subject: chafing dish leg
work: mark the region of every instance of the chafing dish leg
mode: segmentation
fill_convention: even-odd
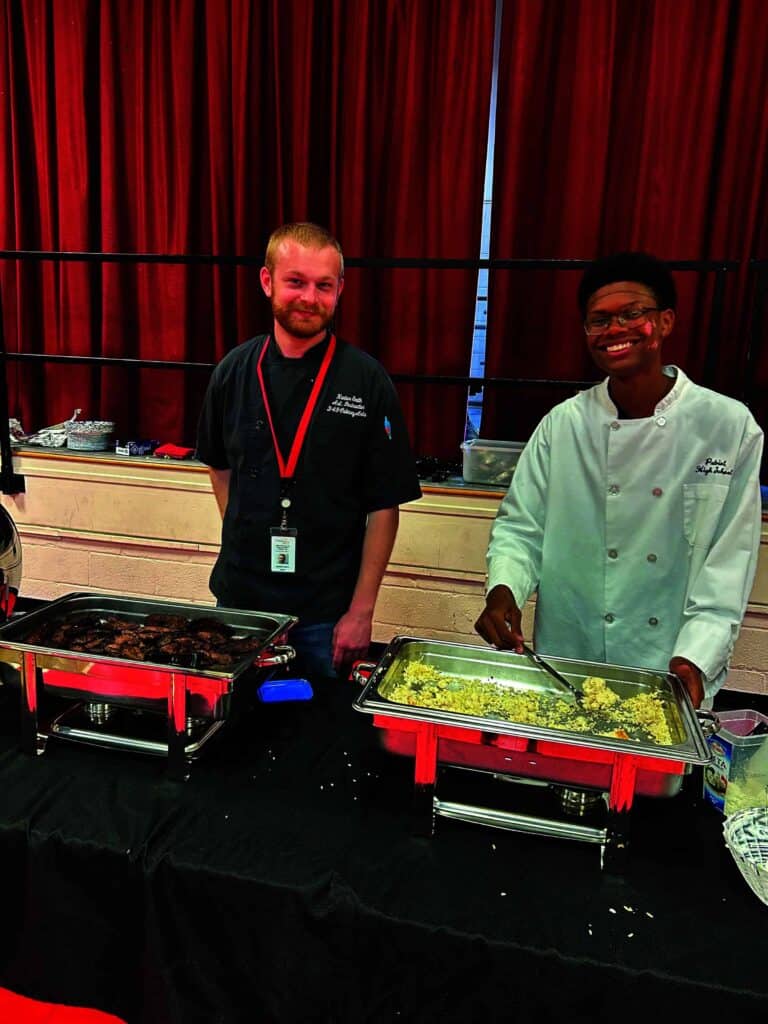
[[[613,765],[609,795],[609,810],[614,811],[621,811],[628,810],[631,806],[633,801],[638,765],[638,759],[631,755],[617,754]]]
[[[629,811],[633,802],[638,766],[638,759],[632,755],[616,754],[613,766],[608,802],[609,806],[605,842],[602,861],[604,870],[610,873],[620,874],[625,870],[629,835]]]
[[[413,835],[429,838],[434,834],[435,824],[435,786],[431,784],[425,784],[415,783],[412,804],[412,820],[411,831]]]
[[[429,837],[434,834],[435,814],[434,810],[435,800],[435,786],[437,774],[437,758],[438,730],[435,725],[422,724],[416,733],[415,772],[412,811],[412,830],[414,834]]]
[[[186,755],[187,733],[187,678],[185,674],[177,672],[171,672],[168,696],[168,776],[175,781],[185,781],[189,779],[190,773],[189,762]]]
[[[609,809],[606,830],[606,837],[602,852],[602,866],[607,873],[622,874],[626,867],[629,843],[629,830],[630,818],[629,809],[619,811]]]
[[[39,733],[38,726],[38,712],[40,685],[35,655],[33,652],[23,652],[20,669],[21,679],[21,748],[25,754],[38,755],[44,752],[47,737]]]

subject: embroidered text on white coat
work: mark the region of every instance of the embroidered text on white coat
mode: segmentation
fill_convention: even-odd
[[[704,462],[697,465],[696,469],[696,473],[706,475],[714,474],[725,475],[732,475],[733,469],[728,467],[726,459],[716,459],[707,457]]]

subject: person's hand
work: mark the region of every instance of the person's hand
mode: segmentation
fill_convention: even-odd
[[[338,671],[344,666],[349,664],[366,656],[370,644],[372,627],[372,615],[348,610],[337,622],[333,632],[332,644],[333,656],[333,666]]]
[[[519,653],[523,651],[523,636],[521,626],[521,612],[510,589],[504,585],[496,585],[487,596],[485,609],[475,624],[475,629],[487,642],[500,649],[512,649]]]
[[[704,689],[701,670],[693,663],[687,659],[680,657],[673,657],[669,664],[669,670],[680,678],[690,697],[694,708],[699,708],[704,698]]]

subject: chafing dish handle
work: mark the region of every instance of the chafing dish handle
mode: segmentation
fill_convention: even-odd
[[[288,645],[282,645],[266,650],[254,660],[254,667],[261,668],[269,667],[286,664],[295,658],[296,652],[294,648]]]
[[[354,662],[350,675],[350,679],[362,686],[367,682],[372,672],[376,667],[376,663],[363,661]]]
[[[720,731],[721,724],[718,715],[713,711],[699,708],[693,711],[701,727],[705,740]]]

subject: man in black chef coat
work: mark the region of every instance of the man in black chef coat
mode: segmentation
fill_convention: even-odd
[[[374,359],[333,335],[332,320],[344,286],[343,256],[338,242],[324,229],[311,223],[286,224],[271,235],[260,280],[273,312],[273,332],[250,339],[229,353],[214,370],[201,414],[197,447],[199,458],[207,464],[223,521],[221,550],[211,576],[211,589],[223,606],[295,614],[300,620],[290,637],[309,671],[329,675],[368,651],[375,601],[396,536],[400,504],[419,498],[421,493],[399,401],[388,375]]]

